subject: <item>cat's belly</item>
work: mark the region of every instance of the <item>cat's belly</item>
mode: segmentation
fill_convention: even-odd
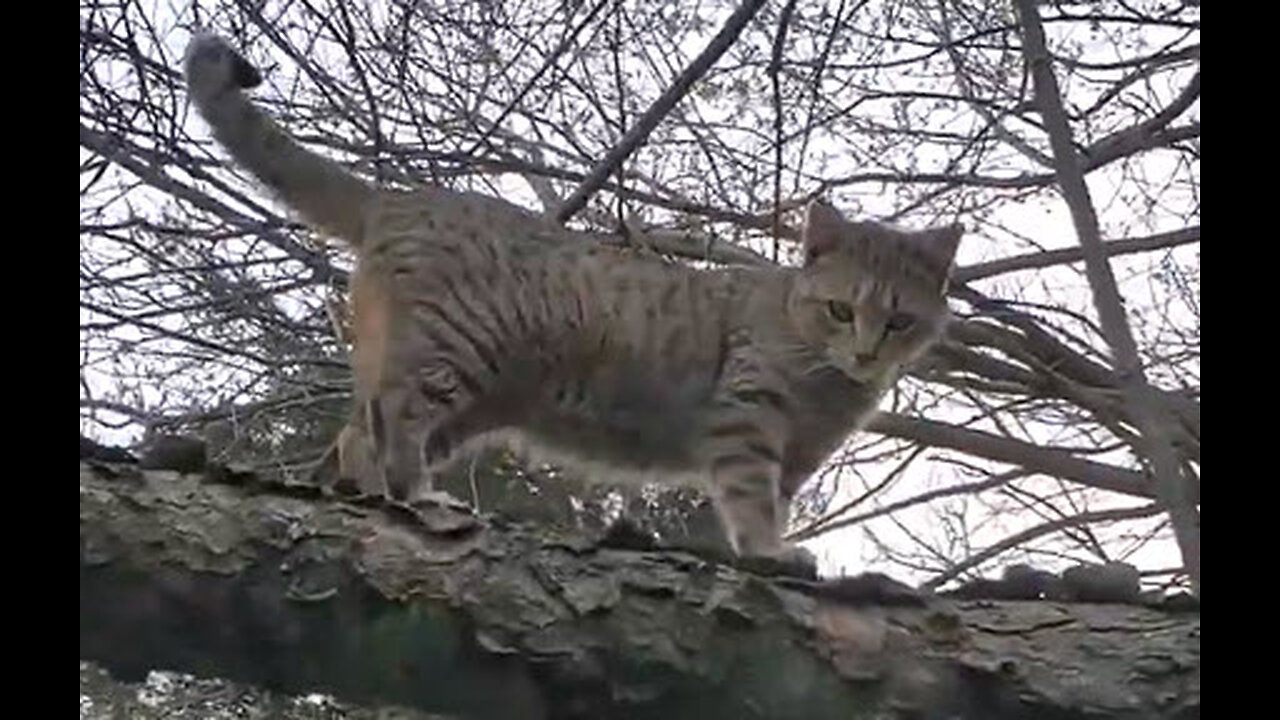
[[[586,377],[552,379],[529,396],[527,405],[506,423],[533,445],[560,456],[571,456],[584,462],[643,472],[673,472],[698,469],[698,441],[705,433],[706,419],[714,382],[711,373],[694,369],[674,370],[655,357],[651,362],[617,362]]]
[[[531,432],[517,427],[486,435],[480,442],[484,444],[501,446],[512,451],[534,466],[544,464],[569,469],[586,481],[603,483],[650,484],[704,487],[708,477],[707,470],[688,458],[672,453],[664,457],[642,456],[634,452],[609,452],[607,448],[596,444],[592,452],[585,452],[583,445],[570,445],[557,438],[549,438],[545,431]]]
[[[697,463],[696,445],[701,425],[694,409],[647,404],[618,403],[602,408],[590,406],[569,411],[555,408],[541,409],[533,418],[513,428],[531,444],[559,456],[573,456],[584,462],[643,472],[694,470]]]

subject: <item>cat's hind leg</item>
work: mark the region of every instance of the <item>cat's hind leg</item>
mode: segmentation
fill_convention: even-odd
[[[472,379],[446,359],[436,357],[391,385],[384,385],[368,408],[369,430],[378,474],[384,478],[390,496],[399,500],[412,502],[428,498],[433,491],[432,472],[442,467],[467,438],[468,418],[477,398]]]

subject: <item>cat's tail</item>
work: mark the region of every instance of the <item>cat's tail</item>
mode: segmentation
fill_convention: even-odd
[[[321,230],[339,237],[358,247],[361,243],[364,210],[375,194],[372,186],[336,163],[302,147],[268,116],[248,99],[243,90],[260,84],[262,75],[251,64],[217,36],[197,35],[188,46],[185,61],[185,73],[189,94],[216,137],[236,160],[279,195],[284,202],[301,215],[303,220]]]

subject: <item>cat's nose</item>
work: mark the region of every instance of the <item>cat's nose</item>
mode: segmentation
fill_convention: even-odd
[[[872,363],[876,357],[874,353],[857,353],[855,357],[858,363],[863,365]]]

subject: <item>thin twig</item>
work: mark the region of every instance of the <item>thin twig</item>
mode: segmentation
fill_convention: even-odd
[[[1110,522],[1148,517],[1160,514],[1161,510],[1158,504],[1154,503],[1137,507],[1088,512],[1043,523],[1011,535],[979,552],[972,555],[921,584],[922,589],[934,589],[1006,551],[1023,545],[1033,539],[1058,532],[1065,529],[1104,522]]]
[[[995,475],[984,480],[939,488],[912,496],[857,515],[845,517],[839,517],[847,508],[834,512],[787,536],[790,541],[799,542],[823,535],[838,529],[867,522],[872,519],[900,511],[913,506],[928,503],[941,498],[962,495],[976,495],[981,492],[1005,485],[1028,474],[1025,470],[1017,469]]]

